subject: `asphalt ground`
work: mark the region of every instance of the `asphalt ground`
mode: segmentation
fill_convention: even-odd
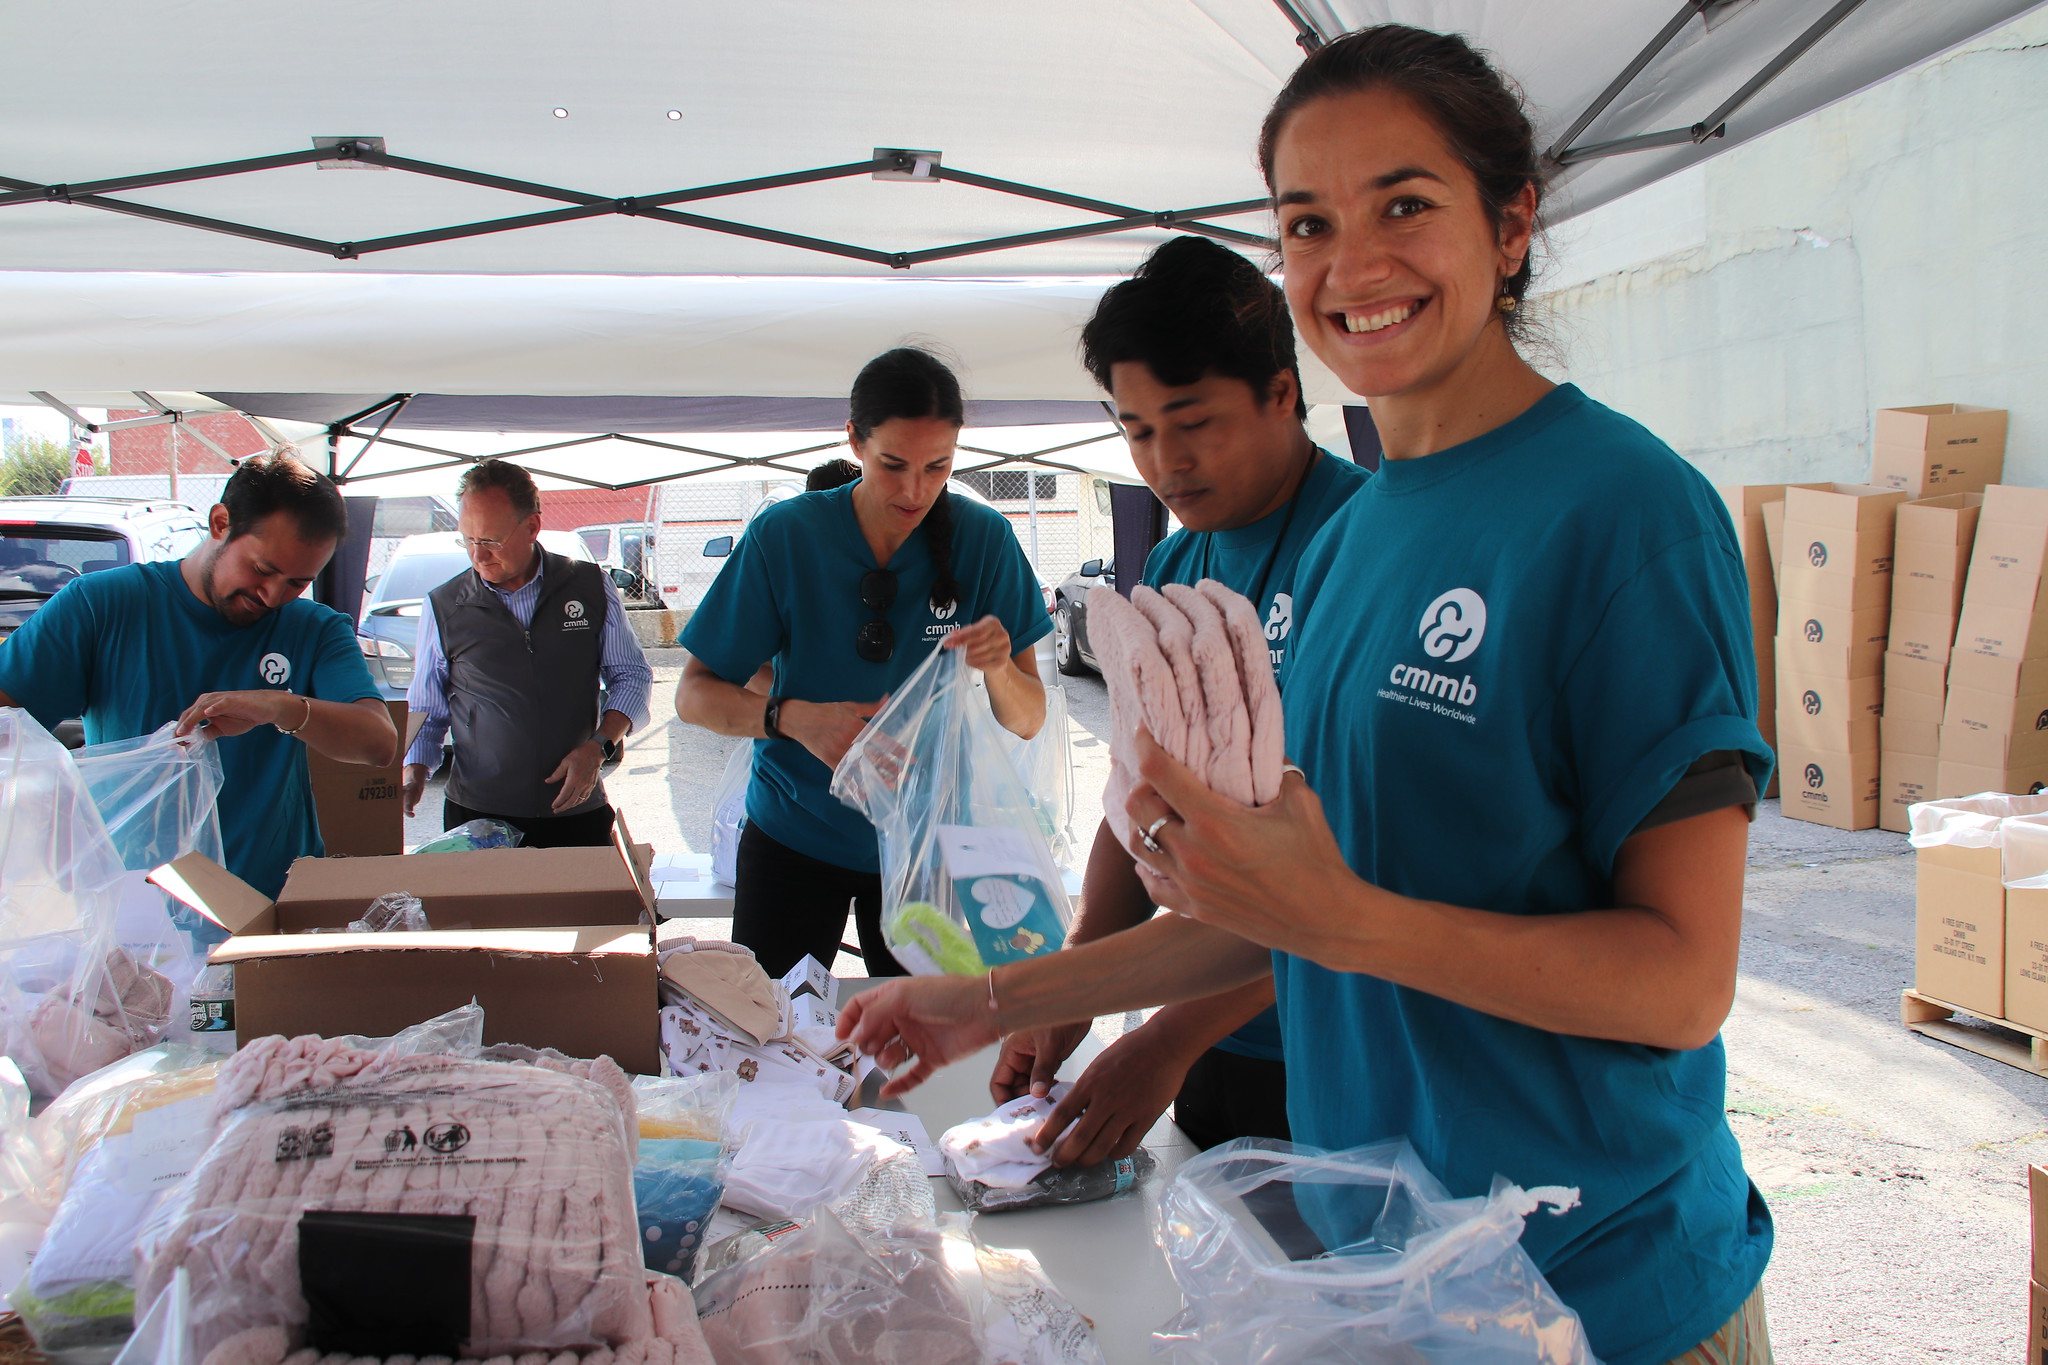
[[[2029,1261],[2026,1166],[2048,1158],[2048,1080],[1908,1032],[1899,1023],[1899,997],[1913,967],[1913,863],[1904,836],[1880,832],[1845,833],[1783,818],[1774,800],[1762,806],[1751,834],[1740,976],[1734,1010],[1723,1031],[1729,1064],[1728,1110],[1749,1170],[1774,1212],[1778,1239],[1765,1286],[1775,1352],[1780,1362],[1999,1362],[2023,1359]],[[656,716],[629,743],[606,784],[637,838],[665,851],[706,850],[713,793],[733,742],[681,724],[670,707],[682,652],[656,650]],[[1093,676],[1064,680],[1072,720],[1077,799],[1073,830],[1085,842],[1100,819],[1099,797],[1108,766],[1106,692]],[[438,780],[407,829],[408,844],[440,831]],[[1098,1020],[1097,1033],[1113,1038],[1138,1016]],[[859,963],[843,956],[834,970],[859,976]],[[721,921],[703,921],[700,932],[722,937]]]

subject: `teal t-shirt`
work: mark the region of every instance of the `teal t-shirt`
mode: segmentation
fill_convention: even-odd
[[[773,662],[776,695],[813,702],[872,701],[894,691],[952,631],[992,613],[1001,621],[1018,653],[1053,628],[1030,564],[1005,517],[988,507],[951,494],[953,574],[962,594],[955,608],[940,615],[929,603],[936,572],[925,526],[914,531],[885,567],[897,574],[896,600],[887,614],[895,635],[895,649],[887,662],[869,663],[855,651],[855,633],[876,615],[860,601],[860,580],[877,566],[856,519],[851,493],[858,484],[807,494],[768,507],[755,517],[680,635],[678,643],[725,680],[743,686],[763,663]],[[829,794],[830,770],[796,740],[756,740],[746,815],[771,838],[809,857],[856,871],[879,871],[879,851],[873,824]]]
[[[1289,505],[1246,526],[1213,532],[1177,531],[1157,545],[1147,560],[1142,581],[1153,588],[1170,583],[1194,584],[1208,577],[1251,599],[1265,624],[1273,666],[1278,675],[1291,644],[1295,619],[1295,573],[1302,551],[1342,505],[1368,481],[1371,473],[1354,463],[1318,450],[1312,467]],[[1258,1059],[1281,1060],[1284,1045],[1276,1008],[1270,1008],[1215,1045],[1221,1050]]]
[[[105,570],[72,580],[0,647],[0,688],[47,727],[81,714],[87,744],[144,736],[175,719],[203,692],[279,688],[322,700],[348,703],[378,696],[347,617],[324,605],[296,599],[247,627],[233,625],[186,587],[176,560]],[[292,859],[323,853],[303,742],[261,725],[242,735],[218,740],[224,782],[218,806],[227,869],[267,896],[280,892]]]
[[[1296,577],[1299,640],[1283,699],[1289,749],[1320,798],[1351,869],[1396,894],[1515,916],[1611,907],[1616,852],[1696,758],[1717,750],[1740,751],[1760,791],[1774,762],[1759,733],[1745,569],[1724,504],[1706,480],[1646,430],[1564,385],[1506,426],[1428,458],[1387,462],[1306,551]],[[1578,1186],[1583,1202],[1572,1213],[1531,1217],[1522,1244],[1587,1327],[1594,1352],[1609,1365],[1656,1365],[1693,1348],[1730,1318],[1759,1282],[1772,1247],[1772,1222],[1726,1119],[1722,1042],[1685,1052],[1547,1033],[1379,980],[1276,953],[1275,973],[1290,1074],[1289,1115],[1296,1141],[1334,1149],[1403,1134],[1456,1196],[1485,1195],[1497,1174],[1523,1186]],[[1334,1202],[1304,1208],[1327,1242],[1364,1231]]]

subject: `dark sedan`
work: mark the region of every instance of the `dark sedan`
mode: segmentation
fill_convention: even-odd
[[[1085,603],[1086,594],[1095,586],[1116,587],[1115,565],[1093,558],[1054,588],[1054,652],[1058,669],[1062,674],[1079,675],[1099,668],[1087,633]]]

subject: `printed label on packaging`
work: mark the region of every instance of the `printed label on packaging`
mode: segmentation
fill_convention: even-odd
[[[925,1175],[932,1177],[944,1176],[945,1170],[943,1157],[920,1118],[907,1112],[858,1107],[847,1112],[849,1118],[876,1128],[915,1152]]]
[[[132,1191],[140,1193],[166,1188],[190,1172],[206,1149],[211,1138],[213,1097],[203,1094],[143,1111],[135,1116],[120,1166],[123,1183]]]

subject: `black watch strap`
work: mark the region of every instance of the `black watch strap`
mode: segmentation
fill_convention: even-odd
[[[767,738],[780,740],[788,738],[780,728],[779,721],[783,699],[778,696],[770,696],[766,703],[763,716],[764,732]]]

